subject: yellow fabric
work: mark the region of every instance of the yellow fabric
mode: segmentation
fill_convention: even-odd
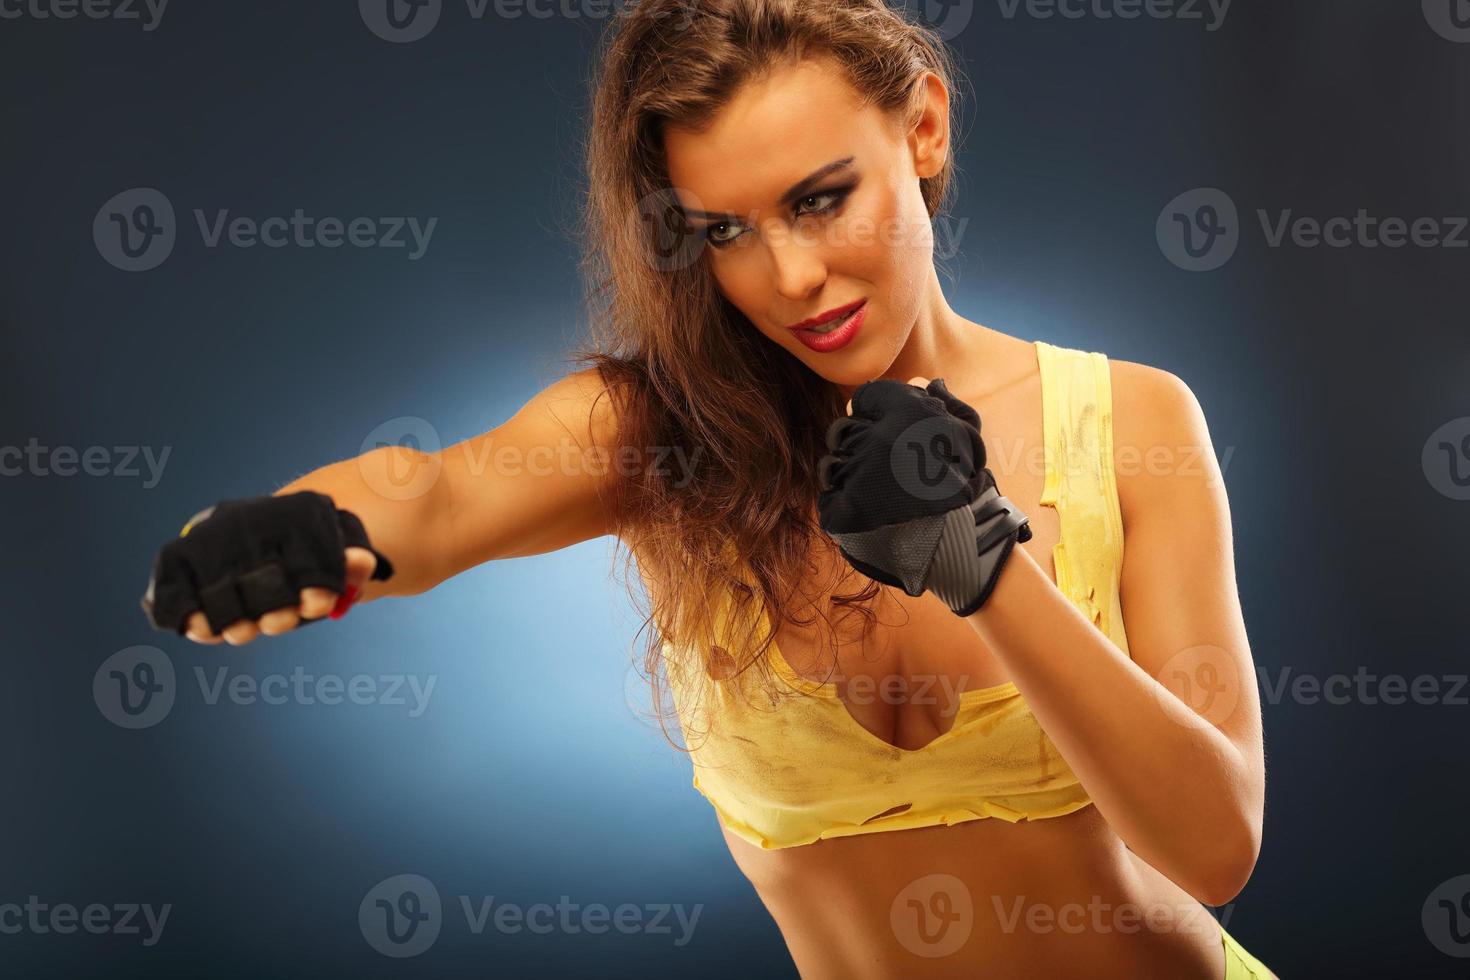
[[[1225,955],[1225,971],[1224,980],[1273,980],[1274,974],[1258,959],[1247,951],[1221,926],[1220,928]]]
[[[798,677],[773,643],[770,651],[773,669],[784,685],[778,696],[741,697],[727,685],[760,683],[759,672],[750,669],[736,679],[709,683],[703,699],[682,695],[676,664],[669,660],[671,689],[691,750],[695,786],[712,804],[723,826],[748,842],[765,849],[798,846],[826,838],[939,825],[997,816],[1010,822],[1058,817],[1091,804],[1089,797],[1036,720],[1013,683],[964,691],[951,729],[915,751],[892,746],[865,730],[848,712],[833,683],[820,684]],[[1123,651],[1128,651],[1119,597],[1123,539],[1112,459],[1112,405],[1106,356],[1035,342],[1041,377],[1046,473],[1043,503],[1058,510],[1062,538],[1053,551],[1060,590]],[[772,623],[736,622],[728,595],[719,603],[721,634],[735,651],[763,639]]]

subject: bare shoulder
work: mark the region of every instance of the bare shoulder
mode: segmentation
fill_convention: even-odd
[[[616,440],[622,414],[617,393],[605,383],[599,371],[593,366],[585,369],[568,373],[542,389],[527,405],[527,409],[534,408],[560,423],[579,444],[611,447]],[[585,437],[587,442],[579,442]]]
[[[1171,371],[1135,362],[1108,358],[1112,404],[1113,452],[1120,504],[1126,523],[1130,516],[1159,495],[1175,492],[1182,482],[1192,478],[1219,479],[1215,456],[1203,408],[1187,383]]]

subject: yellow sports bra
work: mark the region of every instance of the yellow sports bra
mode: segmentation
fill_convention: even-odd
[[[754,669],[710,685],[701,699],[682,698],[672,670],[670,688],[684,730],[700,733],[690,745],[694,787],[710,801],[723,827],[764,849],[792,847],[828,838],[956,823],[994,816],[1013,822],[1061,816],[1089,805],[1092,801],[1037,722],[1013,682],[961,692],[952,728],[916,750],[895,747],[869,732],[850,715],[833,685],[799,677],[774,644],[769,649],[774,672],[794,696],[764,700],[758,709],[724,686],[760,677]],[[1058,510],[1061,537],[1053,552],[1059,589],[1124,652],[1128,651],[1119,597],[1123,539],[1113,460],[1110,378],[1105,355],[1035,342],[1041,377],[1046,476],[1041,502]],[[756,622],[734,622],[728,597],[720,603],[719,624],[735,650],[755,636]]]

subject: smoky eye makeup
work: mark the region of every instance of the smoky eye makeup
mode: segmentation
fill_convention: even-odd
[[[797,200],[791,211],[793,218],[818,217],[833,214],[843,206],[856,187],[857,182],[853,181],[841,185],[809,191]],[[710,222],[696,232],[701,239],[716,249],[724,249],[735,243],[748,229],[737,220]],[[805,206],[810,201],[818,203],[810,208]]]

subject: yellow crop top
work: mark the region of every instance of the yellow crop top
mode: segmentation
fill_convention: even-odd
[[[690,744],[694,786],[711,802],[722,825],[746,841],[765,849],[792,847],[825,838],[950,824],[992,816],[1013,822],[1061,816],[1089,805],[1091,800],[1030,711],[1013,682],[961,692],[952,728],[916,750],[895,747],[867,731],[849,714],[833,685],[799,677],[774,644],[769,648],[773,670],[792,695],[757,710],[723,685],[752,682],[760,673],[750,669],[732,681],[714,682],[694,707],[681,698],[673,670],[670,689],[686,734],[693,723],[700,737]],[[1053,552],[1059,589],[1126,654],[1128,650],[1119,597],[1123,542],[1121,516],[1113,467],[1111,388],[1106,356],[1035,341],[1041,379],[1046,472],[1042,503],[1058,510],[1061,537]],[[733,623],[728,601],[720,603],[720,625],[735,649],[757,635],[754,622]]]

